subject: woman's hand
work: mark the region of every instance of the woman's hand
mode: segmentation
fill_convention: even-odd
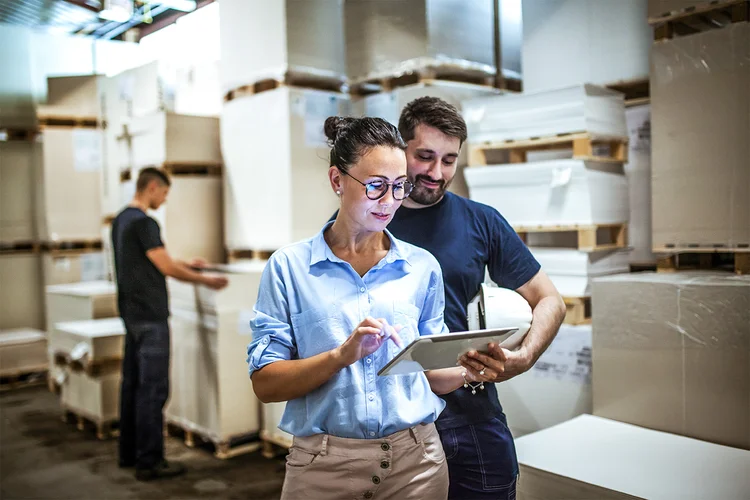
[[[368,316],[356,327],[352,333],[343,344],[335,349],[334,353],[340,362],[342,367],[348,366],[378,350],[384,344],[390,339],[400,347],[401,341],[399,334],[401,327],[397,326],[390,326],[384,318],[375,319]]]

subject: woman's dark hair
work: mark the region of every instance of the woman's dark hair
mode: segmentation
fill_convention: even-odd
[[[361,157],[374,147],[382,146],[405,150],[406,145],[396,127],[384,119],[371,117],[356,118],[332,116],[326,119],[324,126],[324,131],[331,147],[330,158],[330,165],[338,167],[342,172],[347,172],[349,167],[357,163]]]

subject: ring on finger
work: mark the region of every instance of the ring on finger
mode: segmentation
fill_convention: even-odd
[[[487,368],[482,368],[482,370],[478,373],[483,376],[484,374],[485,376],[485,369]]]

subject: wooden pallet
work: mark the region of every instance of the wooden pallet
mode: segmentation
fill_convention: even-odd
[[[591,324],[591,297],[563,297],[567,309],[564,323],[574,325]]]
[[[499,88],[515,92],[521,92],[521,80],[502,77],[497,85],[495,75],[490,75],[482,71],[466,69],[455,65],[438,65],[436,66],[429,66],[410,72],[397,75],[387,75],[357,80],[350,83],[350,91],[353,96],[362,97],[373,94],[390,91],[400,87],[422,83],[431,84],[439,81],[456,82],[491,88]]]
[[[750,20],[750,0],[715,0],[698,5],[684,8],[676,11],[664,13],[660,16],[650,17],[647,22],[654,27],[654,39],[658,41],[671,39],[677,36],[684,36],[724,27],[730,24],[741,22],[746,22]]]
[[[93,429],[98,440],[105,440],[119,436],[118,419],[104,420],[85,412],[62,405],[62,413],[61,420],[65,423],[75,423],[77,430],[84,432],[89,429]]]
[[[342,78],[338,78],[305,74],[300,73],[288,72],[284,77],[264,79],[250,84],[241,86],[226,93],[223,100],[226,102],[245,96],[249,96],[287,86],[334,92],[342,92],[345,83]]]
[[[0,128],[0,142],[21,141],[36,141],[39,131],[35,129],[21,128]]]
[[[671,272],[694,269],[705,270],[723,270],[732,271],[738,274],[750,274],[750,246],[730,248],[718,246],[714,247],[688,246],[662,246],[654,249],[655,253],[662,254],[657,263],[657,272]]]
[[[37,119],[40,129],[47,127],[73,127],[94,128],[98,128],[100,124],[99,120],[95,117],[89,116],[52,115],[37,115]]]
[[[45,384],[47,380],[47,368],[46,367],[36,367],[26,370],[13,371],[0,373],[0,392],[4,392],[14,390],[27,388]]]
[[[42,244],[39,242],[22,240],[24,241],[4,242],[0,242],[0,255],[25,253],[38,253],[42,248]]]
[[[58,366],[65,366],[75,372],[82,372],[91,377],[99,377],[111,373],[120,371],[122,360],[121,356],[99,359],[89,363],[83,363],[79,360],[71,360],[68,353],[56,352],[53,356],[54,364]]]
[[[292,442],[274,435],[264,430],[261,430],[260,435],[263,445],[263,449],[262,453],[265,458],[271,459],[288,454],[289,449],[292,445]]]
[[[102,239],[97,239],[87,240],[81,239],[83,240],[72,240],[48,242],[41,242],[41,249],[44,251],[54,252],[65,251],[94,250],[100,250],[103,248]]]
[[[164,433],[165,437],[170,436],[179,437],[183,439],[186,446],[190,448],[201,447],[207,446],[213,450],[213,454],[217,459],[224,460],[232,458],[241,455],[254,452],[262,448],[262,444],[259,440],[259,435],[255,433],[245,435],[233,436],[228,439],[221,441],[217,441],[207,436],[203,435],[198,431],[187,428],[175,421],[168,421],[165,426]]]
[[[620,164],[627,162],[628,158],[628,138],[620,138],[596,136],[587,132],[578,132],[516,140],[485,141],[471,144],[469,150],[469,166],[479,166],[491,164],[486,155],[493,151],[507,151],[509,164],[527,163],[527,153],[534,151],[542,151],[572,149],[572,158],[577,159]]]
[[[524,242],[527,242],[528,233],[549,233],[572,232],[577,233],[577,245],[575,248],[581,251],[588,252],[625,248],[627,240],[627,224],[623,223],[617,224],[577,225],[564,226],[562,225],[554,226],[515,226],[514,228]]]
[[[631,263],[629,266],[631,273],[646,272],[655,272],[657,269],[657,263]]]
[[[274,252],[273,250],[259,250],[237,249],[232,250],[228,249],[226,251],[229,259],[234,260],[256,259],[257,260],[268,260]]]
[[[639,79],[637,80],[625,80],[606,85],[607,88],[620,92],[624,95],[626,106],[640,104],[648,101],[650,97],[650,79]]]
[[[222,173],[223,167],[222,163],[205,163],[167,162],[160,166],[166,173],[172,176],[192,175],[209,176],[220,176]]]

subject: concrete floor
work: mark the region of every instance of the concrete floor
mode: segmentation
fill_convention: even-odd
[[[97,441],[92,430],[78,431],[73,423],[62,423],[58,399],[44,386],[0,393],[0,499],[5,500],[53,499],[57,500],[164,499],[268,500],[279,498],[284,475],[283,459],[267,460],[258,451],[223,461],[214,458],[208,450],[187,448],[181,440],[171,437],[167,439],[167,458],[182,461],[188,468],[188,473],[183,477],[145,483],[134,480],[132,469],[120,469],[116,462],[117,440]]]

